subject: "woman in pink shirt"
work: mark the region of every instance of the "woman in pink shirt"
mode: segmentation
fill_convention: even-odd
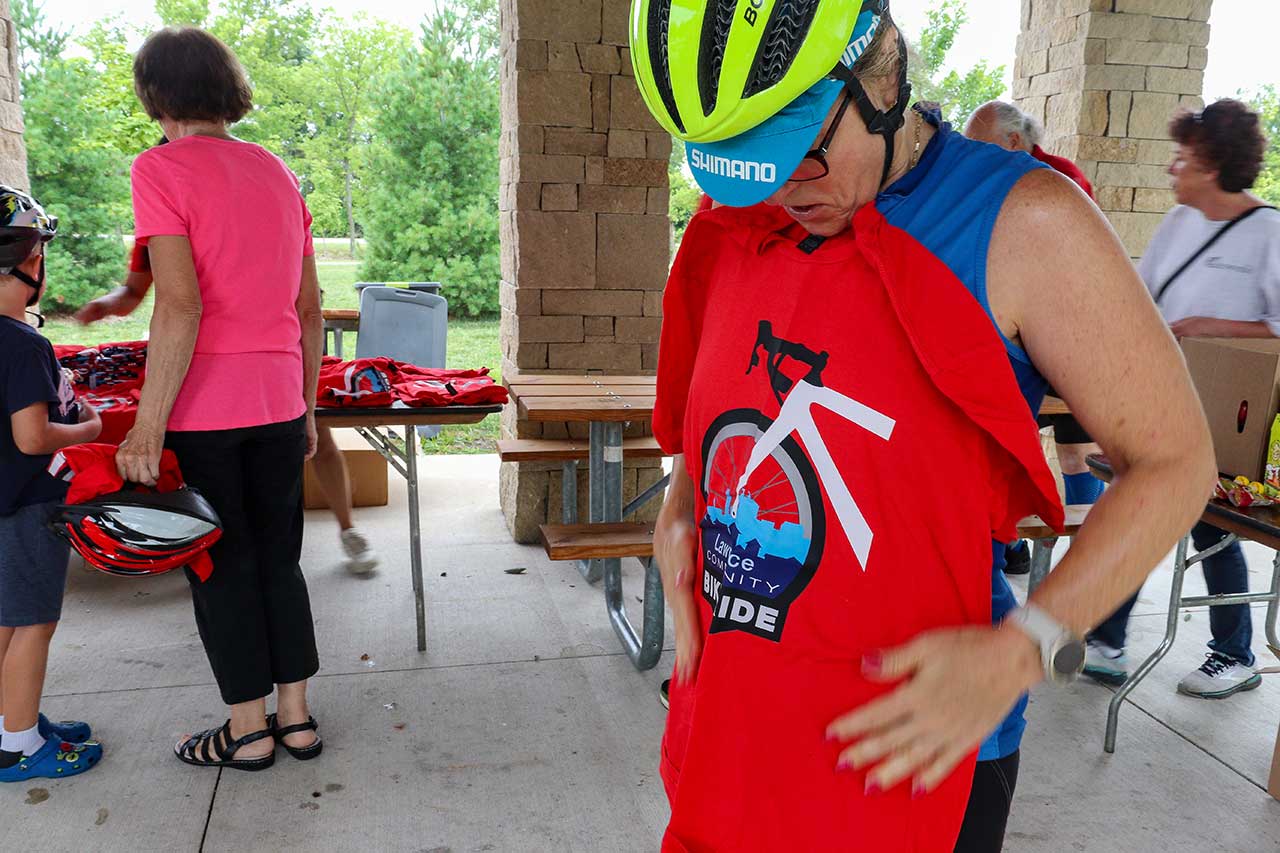
[[[147,371],[136,424],[120,448],[117,464],[126,480],[154,484],[163,447],[176,452],[186,481],[204,494],[223,520],[224,536],[211,552],[215,571],[204,583],[188,571],[198,629],[230,718],[222,727],[183,738],[174,749],[179,759],[191,764],[257,770],[271,766],[277,739],[297,758],[315,758],[322,746],[307,704],[306,682],[319,668],[307,588],[299,564],[303,525],[301,490],[303,463],[316,449],[315,394],[323,336],[318,285],[309,230],[311,219],[294,176],[276,155],[232,137],[227,128],[252,110],[251,93],[241,66],[230,50],[212,35],[196,28],[167,28],[150,36],[134,58],[135,89],[147,113],[160,123],[170,144],[141,153],[132,168],[136,238],[147,245],[157,281]],[[267,717],[266,697],[277,692],[277,713]]]

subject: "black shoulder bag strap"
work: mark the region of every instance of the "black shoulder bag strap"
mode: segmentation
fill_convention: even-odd
[[[1246,211],[1230,221],[1219,230],[1192,255],[1187,261],[1172,274],[1158,290],[1153,300],[1158,304],[1169,289],[1199,258],[1222,238],[1235,226],[1260,210],[1277,208],[1269,205],[1261,205]]]

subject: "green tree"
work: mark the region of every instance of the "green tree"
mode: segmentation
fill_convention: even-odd
[[[45,307],[53,313],[74,310],[115,282],[123,274],[123,248],[118,236],[129,197],[126,161],[108,139],[112,118],[103,112],[99,89],[104,85],[102,73],[87,59],[65,57],[69,36],[46,23],[39,0],[17,0],[13,4],[14,22],[21,48],[20,80],[26,123],[26,140],[32,191],[59,220],[59,237],[51,246],[47,263],[49,287]]]
[[[1241,91],[1236,96],[1249,103],[1260,115],[1263,131],[1268,139],[1268,147],[1265,156],[1263,170],[1252,192],[1271,204],[1280,206],[1280,90],[1274,85],[1267,85],[1252,93]]]
[[[449,6],[439,6],[425,20],[415,49],[407,53],[377,88],[374,99],[382,107],[373,121],[374,138],[366,180],[365,232],[369,251],[362,272],[370,280],[440,280],[454,312],[466,316],[492,315],[498,311],[498,138],[499,126],[497,0],[459,0]]]
[[[139,32],[123,23],[118,16],[97,21],[79,41],[80,46],[86,50],[99,82],[87,100],[85,106],[106,120],[102,141],[116,151],[125,163],[157,141],[162,134],[156,123],[146,114],[134,92],[132,71],[133,53],[130,49],[130,40]],[[131,211],[126,209],[121,214],[122,225],[126,227],[131,220]]]
[[[356,256],[357,225],[356,200],[360,195],[365,160],[361,149],[371,141],[371,95],[375,86],[409,49],[413,35],[402,28],[369,19],[360,13],[350,21],[331,20],[326,27],[314,60],[319,100],[315,105],[316,134],[302,146],[311,167],[312,180],[331,207],[337,191],[343,222],[337,228],[332,221],[333,210],[313,211],[318,220],[323,213],[327,233],[345,233],[349,240],[351,258]]]
[[[253,88],[255,109],[235,127],[236,136],[262,145],[292,163],[303,155],[302,144],[316,133],[313,118],[317,79],[313,62],[322,17],[303,0],[222,0],[215,15],[202,25],[232,48],[244,67]]]
[[[678,245],[689,222],[696,211],[701,197],[701,191],[694,180],[685,173],[686,153],[684,142],[674,138],[668,171],[670,191],[669,206],[669,216],[673,232],[674,245]]]
[[[154,8],[157,15],[165,26],[203,26],[207,23],[210,13],[210,5],[208,0],[156,0]]]
[[[956,35],[969,19],[965,0],[937,0],[927,13],[928,23],[916,41],[909,65],[909,75],[915,98],[920,101],[936,102],[941,106],[944,118],[959,126],[983,103],[998,98],[1004,91],[1004,66],[990,67],[984,59],[966,71],[944,70],[947,56],[954,45]]]

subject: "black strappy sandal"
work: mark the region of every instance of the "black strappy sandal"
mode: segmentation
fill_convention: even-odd
[[[237,759],[232,757],[239,748],[272,736],[271,728],[253,732],[235,740],[230,739],[230,719],[223,726],[192,735],[174,748],[175,755],[183,762],[194,766],[223,767],[247,771],[259,771],[271,767],[275,759],[274,751],[262,757],[250,759]]]
[[[307,722],[288,726],[282,728],[278,727],[278,719],[276,714],[271,714],[266,718],[269,728],[276,741],[286,749],[292,757],[298,760],[309,760],[317,757],[322,753],[323,743],[317,732],[314,743],[304,747],[296,748],[291,746],[283,740],[284,736],[305,731],[318,732],[318,725],[314,717],[309,717]]]

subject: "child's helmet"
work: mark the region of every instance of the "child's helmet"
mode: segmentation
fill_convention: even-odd
[[[12,274],[14,269],[26,261],[40,244],[52,240],[56,234],[58,222],[57,218],[48,214],[40,204],[29,194],[5,185],[0,185],[0,274]]]

